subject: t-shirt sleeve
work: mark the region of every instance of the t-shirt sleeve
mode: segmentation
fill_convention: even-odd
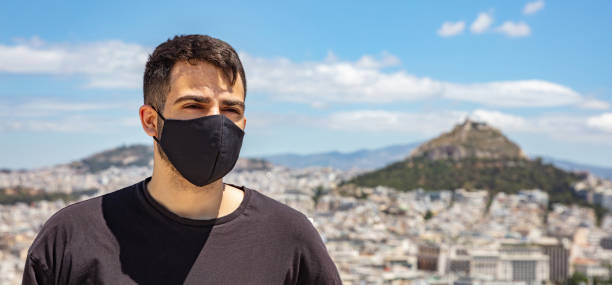
[[[302,216],[305,221],[302,224],[302,238],[300,254],[300,259],[298,271],[298,279],[297,284],[301,285],[312,284],[333,285],[342,283],[336,266],[332,260],[322,239],[318,231],[308,219],[304,216]]]
[[[30,255],[28,255],[26,261],[22,281],[22,285],[34,285],[53,284],[52,279],[49,274],[48,269],[43,266],[36,260]]]
[[[66,265],[70,264],[70,260],[66,259],[65,254],[69,236],[68,232],[70,227],[65,226],[70,218],[70,214],[64,208],[53,215],[47,220],[38,233],[28,251],[22,280],[22,284],[50,284],[63,283],[64,279],[60,278],[60,270],[65,272],[71,270]]]

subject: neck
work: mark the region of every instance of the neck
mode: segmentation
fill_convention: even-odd
[[[170,211],[182,217],[193,219],[211,219],[223,216],[233,211],[232,204],[224,193],[226,188],[221,178],[209,184],[199,187],[190,183],[179,174],[172,171],[168,162],[162,160],[155,154],[153,173],[151,180],[147,185],[147,189],[152,197],[158,202]]]

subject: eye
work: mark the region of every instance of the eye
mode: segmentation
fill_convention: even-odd
[[[201,107],[198,105],[193,104],[184,106],[186,108],[198,109]]]
[[[233,112],[237,114],[241,114],[240,113],[238,110],[234,109],[225,109],[225,111],[228,111]]]

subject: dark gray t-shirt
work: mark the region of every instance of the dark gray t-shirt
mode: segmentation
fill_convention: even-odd
[[[54,214],[44,225],[29,249],[22,284],[341,284],[339,274],[318,232],[304,214],[253,189],[229,184],[245,191],[243,200],[235,211],[223,217],[207,220],[198,220],[183,218],[171,212],[152,198],[145,187],[151,176],[133,185],[107,194],[70,205]]]

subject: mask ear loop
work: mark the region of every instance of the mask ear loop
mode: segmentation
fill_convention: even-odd
[[[164,122],[165,122],[166,119],[164,117],[155,107],[151,106],[156,113],[161,117]],[[154,140],[159,144],[161,144],[157,137],[155,136],[153,136]]]

